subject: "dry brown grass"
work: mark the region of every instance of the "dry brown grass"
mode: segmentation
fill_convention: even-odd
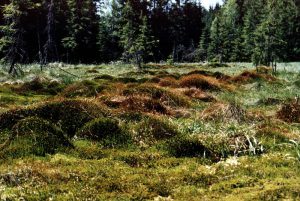
[[[300,105],[298,101],[294,101],[296,102],[289,103],[282,105],[281,109],[277,112],[277,117],[282,120],[286,122],[293,123],[300,123]]]
[[[206,102],[212,102],[217,100],[211,95],[206,92],[196,88],[188,88],[190,89],[185,89],[183,92],[185,95],[189,97],[194,99],[199,100]]]
[[[160,85],[158,86],[165,87],[171,87],[175,88],[179,86],[178,81],[179,80],[177,80],[173,77],[165,77],[161,79],[158,84]]]
[[[268,74],[260,73],[255,72],[257,71],[245,71],[239,75],[231,78],[231,79],[228,80],[235,83],[247,83],[259,80],[270,81],[270,82],[278,80],[273,76]]]
[[[231,103],[217,103],[213,104],[204,110],[201,114],[201,118],[205,120],[220,121],[225,122],[234,121],[239,122],[246,121],[248,117],[246,111],[237,104]]]
[[[180,79],[180,86],[182,87],[186,87],[193,88],[193,87],[204,90],[220,90],[221,88],[221,86],[218,80],[214,78],[201,75],[196,75],[195,74],[191,75],[185,76]]]
[[[200,75],[196,74],[193,74],[182,77],[180,80],[180,85],[181,87],[196,88],[203,90],[209,90],[214,91],[227,90],[231,91],[235,89],[235,87],[234,86],[227,83],[225,81],[219,80],[213,77],[209,76]]]

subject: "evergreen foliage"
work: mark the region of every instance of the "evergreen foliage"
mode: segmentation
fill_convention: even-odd
[[[300,0],[260,0],[256,1],[246,0],[226,0],[222,6],[218,5],[207,10],[195,1],[175,1],[165,0],[161,1],[131,0],[114,0],[108,3],[98,0],[1,0],[0,5],[0,59],[10,64],[9,72],[13,74],[19,72],[15,64],[38,62],[43,66],[50,62],[85,63],[99,63],[120,60],[135,62],[140,68],[143,62],[157,62],[168,59],[173,62],[184,62],[215,61],[220,62],[251,61],[256,65],[263,64],[276,66],[276,62],[300,60],[300,22]]]

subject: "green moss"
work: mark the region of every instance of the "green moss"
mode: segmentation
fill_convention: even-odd
[[[118,121],[113,119],[107,118],[99,118],[91,121],[87,123],[77,132],[76,136],[82,139],[86,139],[100,142],[106,147],[113,147],[127,144],[131,141],[130,137],[128,133],[125,129],[120,126]]]
[[[70,98],[82,96],[83,97],[91,97],[95,96],[102,91],[107,88],[107,85],[99,84],[98,82],[89,80],[85,80],[83,81],[74,83],[65,88],[63,92],[61,94],[65,97]]]
[[[147,116],[139,123],[134,127],[134,131],[135,135],[134,137],[137,142],[140,143],[142,142],[148,144],[152,144],[158,141],[172,138],[178,135],[179,133],[177,128],[170,120],[158,117],[152,116]]]
[[[0,129],[10,129],[19,121],[27,117],[36,116],[47,120],[53,123],[58,125],[69,137],[73,137],[78,129],[82,127],[86,123],[97,117],[105,116],[109,113],[107,109],[100,105],[96,104],[92,102],[76,100],[62,100],[64,101],[47,102],[42,104],[42,105],[26,109],[12,110],[7,112],[0,115]]]
[[[68,140],[64,135],[63,131],[51,123],[45,120],[38,118],[34,117],[30,117],[22,120],[17,123],[12,129],[12,133],[9,139],[3,147],[4,154],[16,157],[24,156],[32,154],[40,156],[44,156],[46,154],[51,154],[55,153],[57,149],[65,147],[72,147],[71,143]]]

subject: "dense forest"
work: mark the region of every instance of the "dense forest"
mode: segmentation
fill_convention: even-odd
[[[287,61],[300,61],[300,0],[294,0],[226,0],[222,6],[218,4],[208,10],[202,7],[200,1],[140,0],[114,0],[108,4],[99,0],[0,0],[0,56],[4,62],[9,62],[12,66],[16,63],[28,63],[37,62],[43,64],[59,61],[69,63],[95,63],[108,62],[116,60],[146,62],[150,61],[157,62],[169,60],[176,62],[189,62],[210,61],[227,62],[242,61],[268,65],[272,62]]]

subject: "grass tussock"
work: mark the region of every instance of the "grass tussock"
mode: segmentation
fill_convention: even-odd
[[[201,114],[201,118],[205,120],[220,121],[224,122],[228,122],[233,121],[242,122],[247,120],[247,114],[245,110],[239,105],[235,103],[228,103],[230,104],[222,103],[214,103],[209,107],[204,110]]]
[[[278,80],[273,76],[268,74],[260,73],[259,73],[255,71],[245,71],[239,75],[236,76],[231,78],[232,79],[228,80],[234,83],[247,83],[251,82],[260,81],[260,80],[272,82]]]
[[[197,75],[193,74],[193,75],[186,76],[181,78],[180,81],[180,86],[184,87],[188,87],[193,88],[193,87],[204,90],[221,90],[221,87],[219,81],[213,78],[204,76],[202,75]]]
[[[193,74],[189,75],[181,77],[180,81],[180,85],[181,87],[196,88],[203,90],[214,91],[228,90],[230,91],[234,89],[235,87],[229,84],[214,77],[197,74]]]
[[[128,89],[127,89],[123,91],[123,95],[128,97],[137,95],[140,96],[145,96],[155,100],[159,100],[163,105],[170,107],[188,107],[190,104],[189,100],[185,97],[181,95],[176,93],[160,87],[158,87],[152,84],[141,84],[143,85],[133,86],[129,86]]]
[[[133,111],[140,112],[153,113],[166,114],[170,114],[170,112],[168,108],[163,104],[159,101],[148,97],[140,96],[128,96],[130,97],[126,97],[120,104],[120,107],[127,110],[128,111]]]
[[[195,88],[188,88],[190,89],[185,89],[183,92],[185,95],[191,98],[205,102],[212,102],[216,101],[215,97],[214,97],[208,93],[199,89]]]
[[[165,77],[161,79],[158,84],[160,85],[158,86],[165,87],[170,87],[175,88],[179,86],[178,81],[173,77]]]

